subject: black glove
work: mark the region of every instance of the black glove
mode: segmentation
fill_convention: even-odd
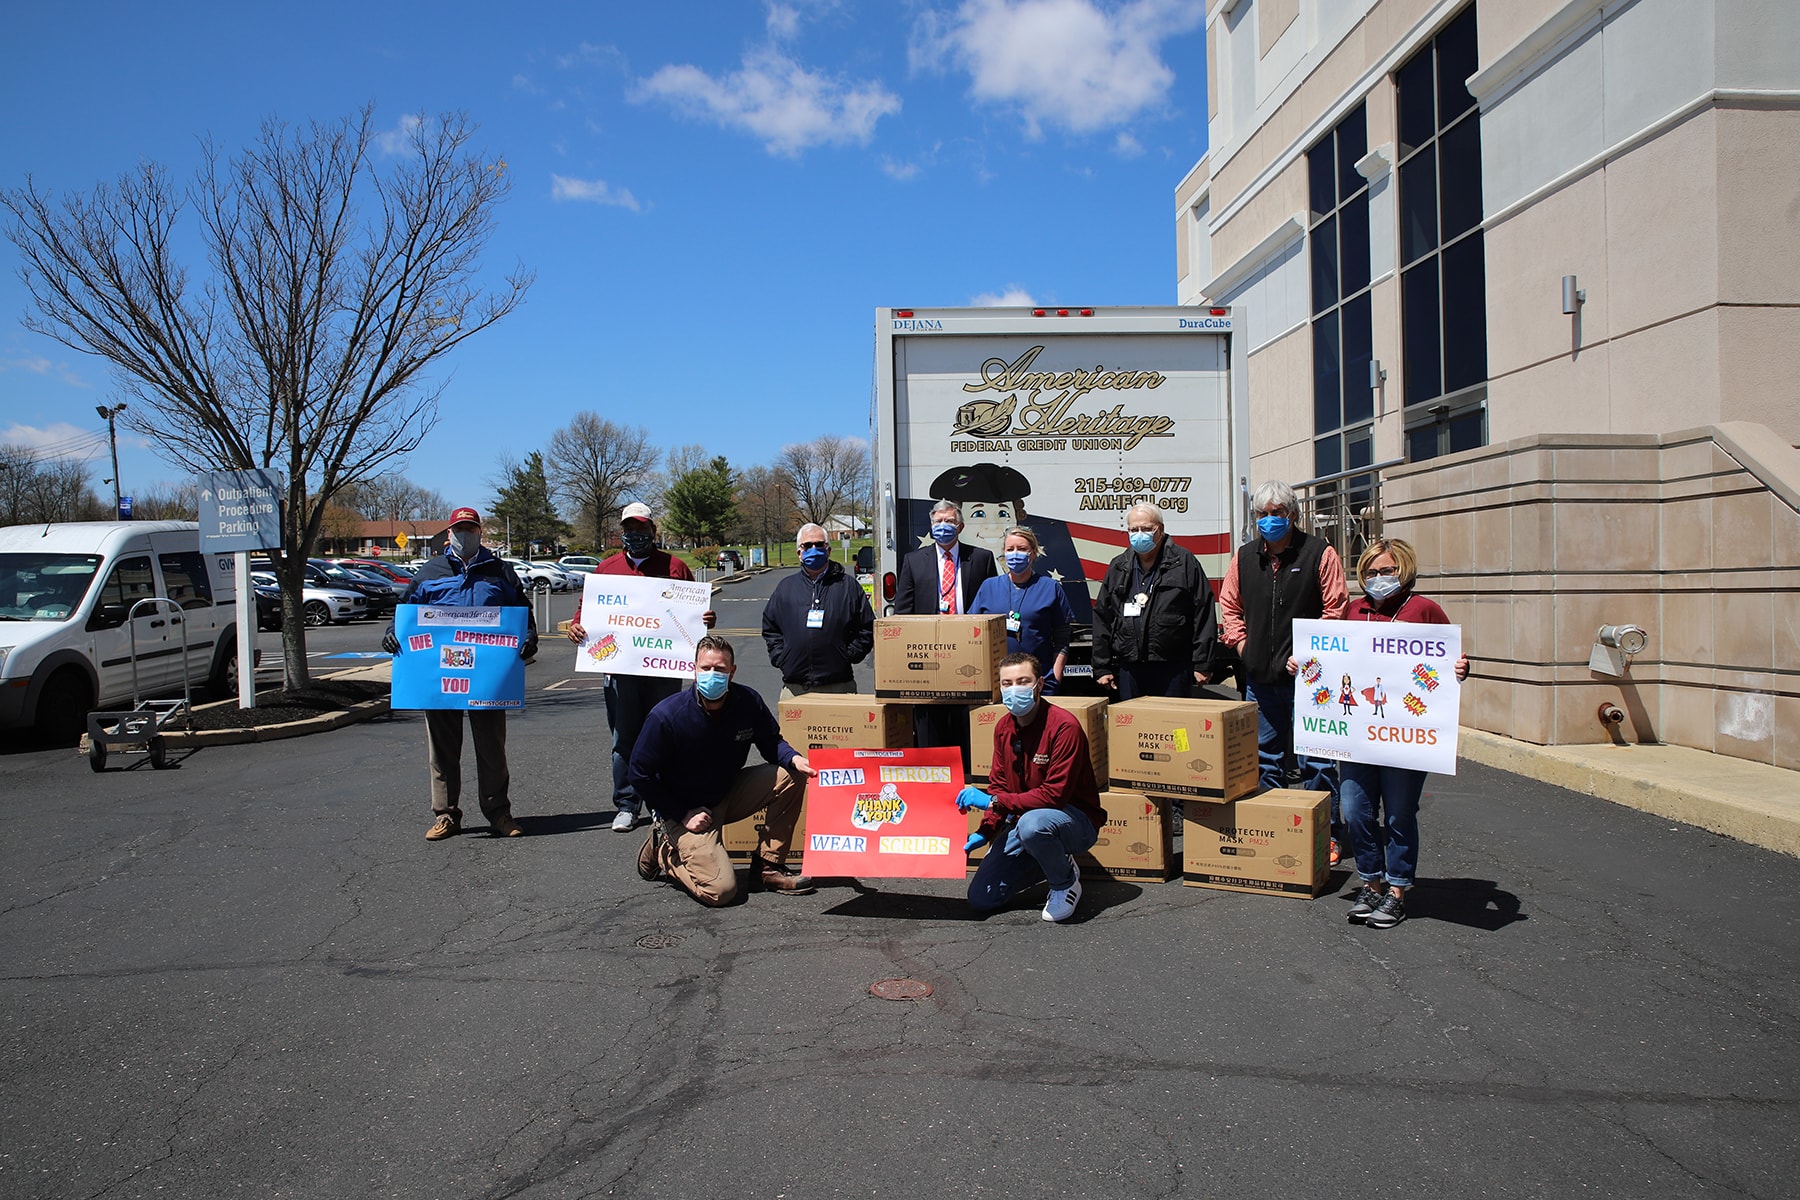
[[[391,655],[398,655],[401,649],[400,644],[396,636],[394,629],[390,626],[384,633],[381,645],[382,650]]]

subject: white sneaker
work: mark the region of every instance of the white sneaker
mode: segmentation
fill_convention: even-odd
[[[638,814],[630,810],[619,809],[616,814],[611,825],[612,832],[630,832],[638,822]]]
[[[1082,894],[1082,885],[1078,875],[1076,879],[1067,889],[1052,889],[1049,893],[1047,901],[1042,913],[1042,920],[1058,923],[1065,921],[1073,916]]]

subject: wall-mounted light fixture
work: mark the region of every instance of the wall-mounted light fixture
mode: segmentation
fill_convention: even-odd
[[[1388,376],[1388,372],[1383,368],[1379,360],[1372,359],[1369,366],[1369,386],[1371,390],[1380,390]]]
[[[1571,274],[1562,277],[1562,312],[1566,315],[1576,315],[1579,311],[1579,306],[1584,303],[1586,298],[1585,291],[1577,287],[1577,276]]]
[[[1622,677],[1628,669],[1633,658],[1647,647],[1648,634],[1642,627],[1627,625],[1604,625],[1599,628],[1590,656],[1589,669],[1598,674]]]

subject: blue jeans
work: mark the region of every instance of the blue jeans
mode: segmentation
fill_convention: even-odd
[[[1265,686],[1247,677],[1245,684],[1246,698],[1257,705],[1260,777],[1260,784],[1265,790],[1288,787],[1285,772],[1285,758],[1294,749],[1292,736],[1294,717],[1293,684],[1291,679]],[[1327,791],[1330,795],[1331,823],[1334,837],[1342,827],[1338,773],[1331,760],[1300,756],[1301,779],[1298,785],[1302,790]]]
[[[1094,845],[1098,835],[1089,818],[1076,808],[1041,808],[1024,813],[1006,832],[1005,841],[994,844],[981,862],[967,889],[970,905],[978,911],[990,911],[1002,907],[1017,894],[1041,880],[1047,880],[1052,889],[1068,888],[1079,876],[1071,856]]]
[[[1417,817],[1426,772],[1404,768],[1345,762],[1340,764],[1343,809],[1359,876],[1369,884],[1384,882],[1399,888],[1413,887],[1418,857],[1418,832]],[[1385,838],[1381,819],[1385,810]]]
[[[617,809],[636,813],[641,811],[641,802],[628,782],[628,767],[632,751],[649,711],[663,700],[678,693],[682,687],[681,679],[608,674],[604,692],[608,723],[613,733],[612,769],[614,805]]]

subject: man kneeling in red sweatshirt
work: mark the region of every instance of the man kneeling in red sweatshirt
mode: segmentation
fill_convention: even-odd
[[[1079,868],[1072,855],[1092,847],[1105,820],[1084,730],[1076,716],[1043,700],[1042,667],[1032,655],[1023,652],[1006,655],[998,668],[1003,700],[1008,710],[995,725],[993,762],[989,788],[965,787],[957,799],[959,810],[982,809],[987,812],[965,849],[993,843],[969,884],[969,901],[977,911],[993,911],[1041,879],[1049,883],[1049,895],[1041,917],[1059,923],[1072,917],[1081,896]]]

